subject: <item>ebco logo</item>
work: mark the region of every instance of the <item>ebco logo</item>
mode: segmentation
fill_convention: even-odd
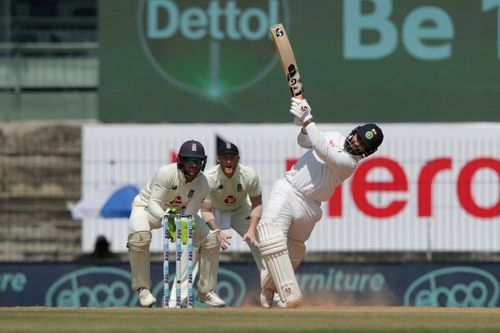
[[[248,292],[245,280],[241,275],[231,270],[220,267],[218,275],[218,280],[216,293],[223,298],[228,306],[237,307],[242,305]],[[161,281],[155,285],[152,292],[157,299],[162,299],[164,289],[163,285],[163,281]],[[206,305],[196,300],[195,307],[204,307]],[[197,293],[197,289],[195,285],[195,294]],[[173,278],[171,278],[170,283],[173,283]]]
[[[134,306],[137,302],[137,295],[130,288],[130,274],[128,271],[112,267],[89,267],[70,272],[61,277],[49,287],[45,297],[45,306],[66,307],[100,307],[123,306]]]
[[[409,287],[404,295],[403,304],[407,306],[454,307],[493,307],[497,306],[500,294],[500,286],[498,281],[490,272],[474,267],[458,266],[440,269],[429,272],[415,280]]]
[[[269,33],[269,28],[279,22],[289,23],[289,13],[287,0],[257,0],[251,1],[239,0],[142,0],[139,4],[137,19],[138,32],[142,47],[149,61],[159,75],[177,88],[214,99],[229,95],[250,87],[267,75],[277,62]]]

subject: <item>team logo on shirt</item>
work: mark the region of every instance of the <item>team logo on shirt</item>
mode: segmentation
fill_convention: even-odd
[[[240,192],[242,191],[242,186],[243,185],[239,184],[237,186],[237,191]]]
[[[236,198],[234,196],[230,195],[228,196],[224,199],[224,203],[227,205],[232,205],[236,202]]]
[[[221,183],[218,187],[218,190],[223,190],[224,187]]]
[[[194,194],[194,190],[190,190],[188,194],[188,198],[191,198],[189,199],[193,198]]]
[[[168,201],[168,205],[169,205],[173,206],[182,204],[182,197],[180,196],[176,196],[175,199],[169,202]]]

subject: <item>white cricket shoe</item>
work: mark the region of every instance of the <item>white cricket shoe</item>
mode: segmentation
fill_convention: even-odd
[[[151,293],[148,289],[144,288],[139,291],[139,297],[140,305],[143,307],[151,307],[156,303],[156,299]]]
[[[275,291],[271,289],[262,289],[261,291],[260,298],[260,302],[262,307],[266,308],[270,308],[272,305],[274,299]]]
[[[280,298],[278,293],[273,290],[269,289],[263,289],[260,296],[260,300],[262,307],[266,308],[270,308],[273,304],[282,309],[289,308],[295,308],[300,307],[303,303],[301,298],[294,297],[290,297],[285,303]]]
[[[203,303],[209,306],[214,307],[225,307],[226,305],[224,301],[212,290],[213,291],[210,291],[206,294],[199,293],[198,296],[198,300]]]

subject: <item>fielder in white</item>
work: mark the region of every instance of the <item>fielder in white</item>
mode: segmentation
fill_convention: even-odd
[[[218,164],[204,172],[209,182],[209,193],[201,208],[201,215],[208,227],[212,230],[220,229],[220,249],[227,250],[231,244],[231,235],[227,230],[232,228],[247,242],[260,273],[263,267],[256,236],[256,228],[260,219],[262,208],[261,188],[259,178],[253,169],[240,163],[239,150],[235,144],[227,142],[218,142],[217,151],[217,160]],[[186,253],[183,251],[182,270],[182,290],[187,289],[187,274]],[[216,283],[217,273],[211,276],[211,284]],[[212,262],[218,273],[218,263]],[[218,302],[213,306],[225,306]],[[196,277],[197,266],[193,271]],[[181,297],[185,298],[187,294],[183,293]],[[175,291],[172,290],[172,297]]]
[[[206,157],[203,145],[199,141],[191,140],[183,143],[178,151],[177,163],[172,163],[159,168],[151,181],[141,190],[132,203],[132,210],[129,222],[129,233],[127,246],[129,251],[132,280],[132,288],[139,292],[140,305],[144,307],[152,307],[156,301],[155,297],[151,294],[150,257],[151,230],[162,228],[162,219],[170,208],[175,208],[179,214],[190,214],[195,218],[196,226],[193,236],[193,262],[198,254],[201,262],[218,262],[218,251],[214,255],[213,248],[218,250],[220,241],[219,237],[220,229],[209,230],[208,226],[196,215],[208,193],[208,181],[202,172],[206,163]],[[198,297],[204,300],[209,293],[214,300],[219,299],[215,292],[215,282],[211,282],[209,277],[214,275],[212,264],[202,266],[200,273]],[[202,269],[207,266],[207,270]]]
[[[208,224],[216,224],[221,230],[221,250],[227,250],[231,244],[231,235],[223,230],[233,228],[247,243],[260,272],[263,267],[256,236],[256,228],[259,222],[262,211],[262,191],[259,178],[252,168],[240,163],[239,149],[232,142],[221,142],[217,149],[217,159],[218,165],[212,167],[205,173],[209,182],[210,191],[201,209],[203,219]]]
[[[260,252],[267,268],[261,274],[261,288],[260,302],[263,307],[268,308],[272,305],[275,292],[279,294],[280,304],[284,307],[292,308],[302,305],[302,295],[294,273],[304,257],[306,248],[305,243],[309,238],[316,223],[321,219],[322,213],[320,205],[331,197],[335,188],[353,174],[359,160],[375,152],[383,140],[383,132],[376,124],[367,124],[354,128],[346,138],[339,132],[322,132],[314,122],[309,105],[306,100],[292,98],[290,112],[295,116],[294,123],[302,127],[297,139],[299,145],[308,149],[285,175],[274,183],[268,202],[264,209],[261,220],[257,228]]]

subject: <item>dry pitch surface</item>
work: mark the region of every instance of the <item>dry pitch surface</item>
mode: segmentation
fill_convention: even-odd
[[[0,308],[0,332],[120,332],[142,332],[146,333],[163,332],[181,333],[186,332],[206,333],[211,332],[338,332],[420,332],[500,332],[500,309],[419,308],[399,307],[304,307],[292,310],[273,309],[267,310],[255,307],[214,309],[207,308],[174,310],[165,309],[117,308],[54,308],[34,307]]]

